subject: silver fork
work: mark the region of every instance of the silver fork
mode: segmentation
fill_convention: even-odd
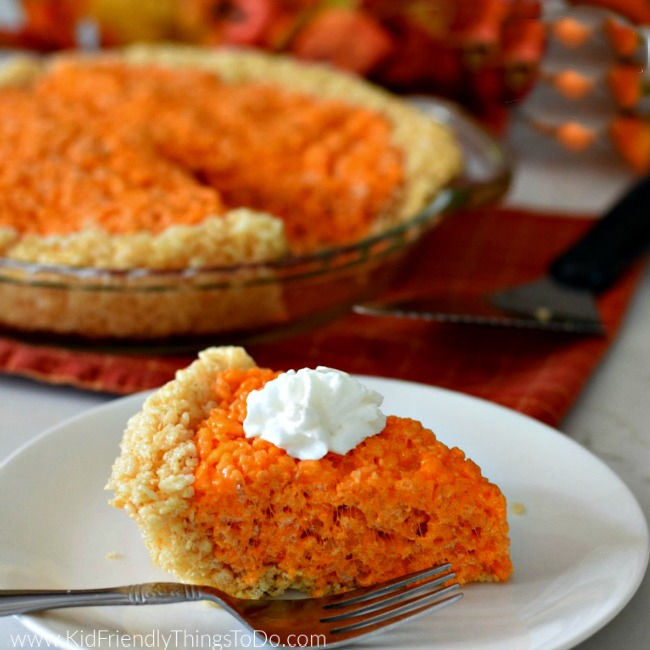
[[[0,616],[14,615],[51,609],[88,606],[147,605],[206,600],[221,605],[256,636],[275,645],[295,646],[299,638],[301,647],[332,647],[365,637],[380,630],[386,630],[414,617],[440,609],[460,599],[462,595],[450,565],[446,564],[400,577],[380,584],[358,589],[334,596],[306,599],[274,599],[252,600],[235,598],[212,587],[177,583],[157,582],[98,589],[78,590],[0,590]]]

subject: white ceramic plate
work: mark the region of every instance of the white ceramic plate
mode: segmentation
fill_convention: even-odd
[[[465,586],[465,598],[456,605],[367,642],[371,647],[450,650],[555,650],[573,647],[612,619],[634,594],[645,572],[648,558],[648,530],[640,508],[624,484],[602,462],[567,437],[531,419],[498,406],[457,393],[411,383],[364,377],[364,382],[385,395],[385,411],[420,419],[448,445],[458,445],[482,467],[485,475],[500,485],[508,500],[515,575],[508,584]],[[138,409],[144,396],[136,395],[96,408],[43,434],[8,459],[0,469],[1,520],[0,535],[0,587],[80,588],[170,578],[152,568],[134,523],[122,512],[107,506],[104,487],[127,418]],[[252,642],[226,613],[201,603],[168,606],[72,609],[22,617],[23,625],[63,648],[91,647],[200,648],[252,647]]]

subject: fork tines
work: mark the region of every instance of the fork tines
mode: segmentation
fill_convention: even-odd
[[[440,609],[462,598],[458,583],[455,580],[456,576],[450,565],[446,564],[398,578],[372,587],[352,591],[334,598],[323,608],[331,611],[332,615],[321,618],[320,623],[334,623],[334,628],[329,630],[330,634],[343,636],[361,631],[370,632],[375,628],[385,629],[408,618]]]

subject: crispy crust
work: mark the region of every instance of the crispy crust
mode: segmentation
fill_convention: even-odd
[[[206,418],[214,404],[211,400],[213,380],[219,372],[228,368],[248,368],[256,365],[241,347],[221,347],[204,350],[197,361],[177,373],[176,378],[158,390],[146,400],[141,411],[129,420],[121,444],[121,454],[114,463],[110,479],[106,487],[115,492],[111,504],[126,511],[139,525],[144,541],[154,561],[165,570],[172,571],[186,582],[210,584],[227,588],[232,578],[225,567],[215,567],[211,542],[193,524],[190,517],[194,472],[197,462],[197,452],[193,440],[196,426]]]
[[[28,234],[21,237],[12,228],[0,228],[0,252],[4,249],[7,257],[15,260],[78,267],[125,269],[143,267],[158,269],[236,265],[247,262],[264,262],[280,258],[289,251],[282,222],[277,217],[243,208],[228,211],[224,216],[209,217],[197,225],[179,225],[170,227],[159,234],[140,232],[131,234],[111,235],[100,229],[88,229],[68,235],[43,236]]]
[[[158,64],[168,66],[192,66],[214,71],[228,83],[269,82],[319,98],[338,99],[349,104],[368,108],[385,115],[393,126],[393,142],[405,155],[405,184],[391,209],[376,219],[373,231],[378,232],[414,215],[426,205],[436,193],[459,172],[461,161],[457,145],[449,130],[400,100],[358,78],[318,65],[299,63],[289,58],[242,50],[206,50],[198,47],[166,46],[135,46],[124,50],[90,57],[119,58],[131,64]],[[195,226],[174,227],[158,235],[139,233],[127,235],[111,235],[101,230],[89,230],[64,236],[20,236],[10,228],[0,228],[0,253],[9,258],[28,262],[109,268],[183,268],[189,266],[219,265],[278,259],[287,254],[288,248],[281,221],[277,217],[243,208],[226,213],[226,218],[212,217]],[[21,83],[40,75],[44,68],[34,60],[18,59],[0,74],[0,85]],[[78,60],[79,55],[62,55],[51,60],[51,64],[71,56]]]

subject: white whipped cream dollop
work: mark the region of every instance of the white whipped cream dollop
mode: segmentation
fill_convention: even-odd
[[[283,449],[290,455],[301,460],[318,460],[330,452],[345,454],[365,439],[380,432],[385,427],[386,417],[379,408],[384,398],[380,394],[368,388],[345,372],[320,366],[315,369],[304,368],[297,371],[291,370],[266,383],[262,389],[250,392],[247,398],[247,414],[243,426],[247,438],[259,437]]]

